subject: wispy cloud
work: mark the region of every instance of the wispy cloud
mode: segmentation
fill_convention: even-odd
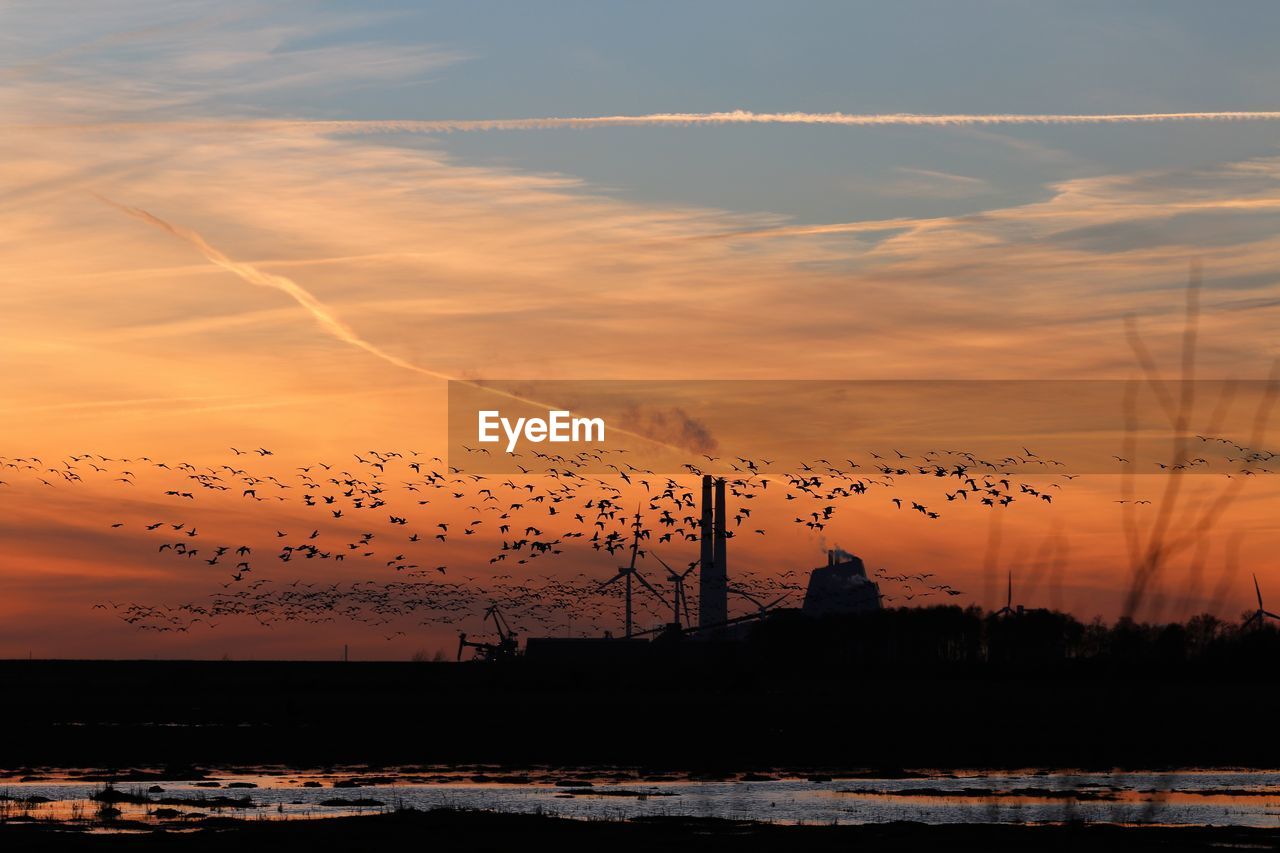
[[[373,85],[391,85],[424,80],[434,72],[468,58],[464,51],[439,45],[353,37],[350,33],[393,22],[394,13],[362,11],[359,15],[330,10],[298,16],[293,4],[234,4],[211,12],[208,4],[162,4],[145,0],[113,4],[108,15],[89,9],[37,5],[12,21],[16,60],[0,66],[0,80],[12,81],[0,93],[0,113],[7,123],[20,114],[35,122],[144,120],[162,114],[167,121],[204,115],[260,115],[286,106],[289,113],[310,109],[323,116],[334,97]],[[21,49],[55,33],[61,48],[22,57]]]
[[[898,166],[891,169],[886,179],[875,181],[851,181],[847,184],[851,189],[887,197],[919,198],[937,200],[970,198],[991,193],[994,189],[991,183],[984,179],[936,170]]]

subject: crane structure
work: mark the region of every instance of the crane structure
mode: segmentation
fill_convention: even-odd
[[[470,648],[476,649],[474,659],[493,662],[511,659],[519,655],[518,635],[510,627],[501,613],[497,604],[492,604],[485,612],[485,621],[492,619],[499,640],[495,643],[468,640],[465,632],[460,632],[457,659],[461,661],[464,650]]]

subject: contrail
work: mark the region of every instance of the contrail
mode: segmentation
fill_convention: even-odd
[[[383,349],[362,337],[299,284],[288,277],[266,272],[249,263],[234,260],[207,242],[197,231],[173,224],[143,209],[122,204],[103,196],[94,194],[99,200],[131,217],[158,228],[192,245],[210,262],[234,274],[248,283],[281,291],[289,296],[310,313],[322,329],[342,341],[359,348],[391,365],[436,379],[457,383],[536,408],[556,409],[560,406],[532,399],[477,382],[460,378],[419,366]],[[678,452],[688,452],[686,448],[612,425],[610,431],[635,438]]]
[[[248,263],[235,261],[210,244],[194,230],[170,223],[141,208],[127,206],[98,195],[100,200],[126,214],[163,230],[193,245],[208,261],[233,273],[248,283],[278,290],[288,295],[309,312],[323,329],[339,339],[357,347],[395,366],[434,378],[450,381],[453,377],[418,366],[384,350],[363,338],[342,320],[334,315],[308,291],[290,278],[266,272]]]
[[[911,228],[932,223],[942,223],[950,220],[945,217],[934,217],[930,218],[898,218],[835,223],[796,225],[787,225],[711,233],[698,235],[688,238],[691,241],[714,241],[750,238],[770,238],[877,232]]]
[[[284,126],[300,128],[306,127],[327,132],[368,133],[414,133],[506,131],[565,128],[765,124],[824,125],[859,127],[892,126],[917,126],[940,127],[996,125],[1068,125],[1191,122],[1280,121],[1280,111],[1251,111],[1105,114],[916,114],[910,113],[866,114],[789,112],[762,113],[739,111],[696,113],[659,113],[629,116],[563,117],[468,120],[401,120],[278,122]]]
[[[803,125],[857,127],[952,127],[1014,125],[1149,124],[1203,122],[1280,122],[1280,111],[1229,111],[1207,112],[1081,114],[926,114],[904,113],[871,114],[788,112],[760,113],[738,110],[722,112],[692,113],[663,113],[584,117],[542,117],[536,118],[433,120],[297,120],[255,119],[221,121],[131,122],[7,125],[6,129],[16,131],[128,132],[142,130],[184,131],[202,133],[303,133],[326,134],[442,133],[579,128],[738,125]]]

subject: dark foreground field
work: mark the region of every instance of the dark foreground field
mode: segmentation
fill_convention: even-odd
[[[35,766],[120,768],[282,764],[303,768],[335,764],[490,763],[509,766],[626,765],[697,771],[736,771],[758,767],[1028,767],[1106,769],[1117,767],[1280,766],[1280,738],[1268,736],[1280,711],[1280,690],[1271,673],[1217,668],[1045,669],[815,668],[801,661],[779,668],[734,663],[552,666],[521,660],[508,665],[399,663],[0,661],[1,769]]]
[[[30,825],[0,825],[0,842],[5,849],[29,851],[156,851],[176,849],[189,853],[203,851],[388,850],[420,848],[479,851],[546,850],[627,852],[631,851],[732,849],[743,852],[794,849],[809,851],[917,851],[921,850],[1042,851],[1068,850],[1109,851],[1191,851],[1232,849],[1280,849],[1280,830],[1154,827],[1086,826],[1010,826],[964,825],[932,826],[910,823],[858,826],[791,826],[718,820],[667,818],[622,822],[580,821],[540,816],[444,811],[394,813],[376,816],[280,822],[226,820],[179,834],[152,831],[127,834],[88,834]]]

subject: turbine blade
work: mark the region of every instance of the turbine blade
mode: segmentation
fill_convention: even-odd
[[[637,571],[634,574],[636,580],[641,584],[663,603],[664,605],[668,605],[664,597],[646,580]]]
[[[1258,604],[1260,611],[1263,607],[1263,603],[1257,578],[1255,573],[1253,577]]]

